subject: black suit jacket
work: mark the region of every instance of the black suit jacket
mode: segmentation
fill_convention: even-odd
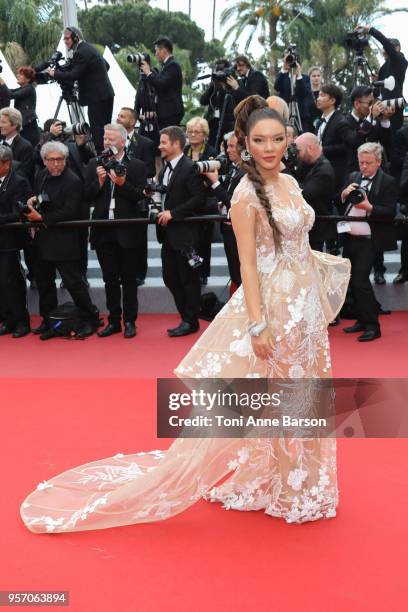
[[[324,130],[322,140],[323,154],[328,159],[332,166],[335,174],[335,188],[340,189],[344,183],[347,161],[348,147],[352,145],[353,131],[343,115],[340,111],[335,111],[330,118]],[[318,127],[316,127],[316,134],[318,131]]]
[[[393,146],[391,148],[390,157],[392,172],[394,176],[399,177],[401,173],[406,154],[408,153],[408,126],[406,126],[401,128],[395,133],[393,142]]]
[[[180,121],[184,113],[184,107],[182,97],[182,83],[183,81],[181,67],[171,55],[158,74],[154,70],[147,77],[147,81],[153,85],[157,93],[157,109],[159,124],[161,124],[169,117],[180,116]]]
[[[302,74],[302,79],[295,79],[295,94],[299,109],[300,116],[303,124],[304,121],[308,125],[310,121],[308,102],[309,97],[311,93],[310,79],[308,75]],[[278,93],[280,97],[284,99],[288,104],[291,96],[291,88],[290,77],[288,72],[283,73],[280,71],[275,81],[274,88]],[[303,126],[304,129],[307,126]]]
[[[15,99],[14,107],[21,112],[23,121],[23,127],[31,123],[37,119],[36,112],[36,93],[35,88],[31,83],[24,86],[13,89],[9,89],[5,84],[0,86],[0,98],[8,98],[8,100]]]
[[[356,120],[350,112],[343,116],[351,128],[351,132],[348,139],[348,157],[346,171],[346,176],[351,172],[359,170],[357,151],[359,146],[367,142],[380,142],[387,152],[391,147],[392,141],[392,131],[391,127],[385,128],[381,126],[381,122],[377,120],[375,125],[366,120],[362,121],[361,125]]]
[[[332,214],[332,204],[334,193],[334,171],[329,161],[322,154],[313,166],[304,166],[299,168],[299,175],[296,176],[301,184],[303,197],[306,201],[314,210],[316,215],[325,216]],[[310,233],[310,240],[321,241],[327,240],[336,236],[336,228],[333,222],[316,219],[313,227]]]
[[[130,144],[127,148],[126,153],[128,159],[137,159],[142,161],[145,165],[148,179],[156,176],[155,157],[155,146],[151,140],[134,132]]]
[[[192,246],[197,246],[199,238],[199,222],[182,223],[178,220],[201,213],[206,202],[207,190],[203,178],[197,173],[191,160],[183,155],[170,177],[165,200],[165,210],[170,210],[174,221],[170,221],[165,228],[157,224],[157,237],[159,242],[165,242],[173,249],[179,251]],[[163,181],[164,167],[159,174],[159,183]]]
[[[64,261],[79,260],[80,256],[79,229],[69,229],[53,227],[53,224],[60,222],[80,219],[83,199],[83,184],[80,178],[66,166],[63,172],[59,177],[52,177],[46,169],[38,173],[34,185],[34,194],[46,193],[52,202],[45,204],[45,211],[41,213],[43,218],[43,224],[35,234],[35,241],[39,248],[43,259],[50,261]]]
[[[12,223],[20,220],[20,214],[17,208],[17,202],[20,201],[25,203],[31,194],[31,189],[29,184],[25,178],[20,175],[12,168],[8,175],[4,179],[0,188],[0,224]],[[13,251],[18,250],[22,247],[24,230],[8,230],[4,229],[0,231],[0,251]]]
[[[108,72],[109,66],[97,49],[83,40],[78,46],[73,55],[71,63],[63,70],[55,70],[54,78],[59,82],[72,84],[78,80],[78,87],[79,101],[80,105],[84,106],[96,103],[102,100],[107,100],[114,97],[114,92],[108,76]]]
[[[257,94],[265,98],[269,97],[270,93],[269,90],[269,86],[266,78],[262,72],[250,68],[247,78],[244,86],[244,79],[239,79],[239,88],[236,90],[232,90],[232,96],[236,104],[250,95]]]
[[[122,187],[115,186],[114,194],[115,202],[115,219],[146,218],[146,213],[142,211],[143,190],[146,184],[147,178],[145,166],[140,160],[132,159],[127,163],[126,182]],[[85,187],[85,194],[87,201],[94,205],[92,219],[109,219],[109,207],[111,199],[111,182],[108,176],[101,189],[96,172],[96,160],[92,159],[86,168]],[[97,248],[104,243],[111,240],[118,241],[121,247],[127,249],[136,248],[140,239],[140,226],[134,225],[103,229],[91,228],[91,243],[93,248]]]
[[[13,140],[11,145],[11,149],[13,154],[13,159],[20,163],[18,172],[27,179],[32,184],[34,177],[34,150],[30,142],[18,134],[17,134]]]
[[[396,227],[388,221],[394,218],[396,213],[396,204],[398,200],[398,184],[394,177],[391,176],[379,169],[374,178],[368,196],[368,200],[373,206],[372,213],[367,217],[367,221],[370,225],[372,237],[375,247],[379,251],[384,251],[395,250],[397,246]],[[362,177],[361,172],[353,172],[350,175],[346,186],[352,183],[361,183]],[[346,204],[339,205],[340,214],[344,213],[346,209]],[[378,218],[386,219],[386,224],[379,221],[372,221]]]

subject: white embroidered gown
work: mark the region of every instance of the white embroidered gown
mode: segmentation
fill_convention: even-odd
[[[200,499],[222,502],[224,508],[244,511],[261,510],[271,516],[284,518],[288,523],[297,523],[335,516],[338,499],[336,464],[336,439],[275,438],[241,439],[208,438],[175,440],[167,451],[152,451],[111,457],[74,468],[43,482],[26,498],[21,507],[21,516],[28,529],[35,533],[79,531],[162,520],[178,514]],[[311,251],[307,235],[314,222],[314,211],[303,199],[296,181],[290,176],[280,175],[278,183],[267,188],[275,220],[281,233],[281,249],[276,251],[270,225],[249,179],[244,177],[235,191],[232,204],[245,216],[252,206],[256,211],[257,269],[264,311],[274,342],[273,356],[266,362],[255,358],[246,329],[249,320],[241,286],[174,371],[179,377],[230,378],[260,377],[285,378],[324,378],[332,376],[327,326],[341,308],[349,281],[350,260]]]

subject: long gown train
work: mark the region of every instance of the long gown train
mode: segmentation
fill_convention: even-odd
[[[336,439],[330,438],[274,437],[242,439],[218,438],[176,439],[167,451],[152,451],[112,457],[79,466],[41,483],[25,500],[21,507],[21,516],[26,526],[34,533],[80,531],[162,520],[178,514],[200,499],[221,502],[224,508],[240,510],[262,510],[269,515],[283,518],[289,523],[298,523],[336,516],[338,500],[336,461]],[[331,376],[330,350],[326,325],[338,314],[344,299],[350,275],[350,260],[312,251],[309,246],[308,233],[314,222],[314,211],[303,199],[296,180],[281,174],[278,182],[266,189],[281,236],[280,249],[275,247],[272,231],[265,213],[248,178],[244,176],[234,194],[233,203],[244,216],[253,207],[256,211],[257,268],[264,314],[274,341],[273,355],[267,362],[257,359],[252,350],[251,340],[246,330],[248,319],[242,287],[240,287],[174,371],[181,378],[326,378]]]

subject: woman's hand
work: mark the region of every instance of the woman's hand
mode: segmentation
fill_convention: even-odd
[[[268,329],[266,329],[261,332],[259,336],[255,336],[251,337],[252,345],[256,357],[260,359],[265,360],[272,356],[273,348],[273,344],[272,337]]]

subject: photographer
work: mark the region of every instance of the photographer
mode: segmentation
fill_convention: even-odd
[[[48,68],[47,72],[50,77],[63,84],[73,85],[77,80],[78,86],[79,105],[88,107],[88,115],[92,134],[96,149],[100,151],[103,145],[103,126],[111,121],[113,106],[114,92],[107,73],[109,66],[97,49],[85,41],[79,28],[68,27],[64,29],[63,39],[66,47],[72,54],[72,59],[61,68]]]
[[[221,59],[215,64],[210,85],[208,87],[200,97],[200,105],[204,106],[208,106],[205,117],[209,125],[209,132],[208,141],[209,145],[215,147],[217,143],[217,136],[219,133],[219,142],[222,142],[224,134],[232,130],[235,122],[233,111],[235,106],[235,102],[231,94],[231,90],[227,83],[227,76],[231,69],[231,63],[226,59]],[[221,129],[220,124],[224,103],[225,107]],[[226,103],[225,101],[227,94],[228,96]]]
[[[0,77],[0,98],[15,99],[14,108],[20,111],[22,115],[22,123],[21,136],[30,142],[34,148],[38,144],[40,137],[40,133],[37,122],[36,107],[36,92],[33,84],[36,74],[34,68],[27,66],[21,66],[17,72],[17,81],[20,87],[13,89],[9,89],[2,78]]]
[[[25,177],[31,185],[33,180],[34,168],[34,153],[33,148],[30,142],[23,138],[20,134],[22,127],[22,117],[21,112],[13,108],[6,107],[0,110],[0,128],[2,140],[1,144],[11,147],[13,155],[13,160],[19,162],[18,169],[18,173]]]
[[[34,270],[39,293],[39,308],[43,321],[33,332],[40,335],[41,340],[48,340],[53,334],[50,325],[49,315],[58,305],[57,293],[55,282],[57,269],[75,304],[84,316],[84,323],[78,336],[82,338],[91,334],[95,331],[98,321],[97,312],[91,301],[88,289],[80,273],[80,238],[78,229],[59,228],[53,225],[59,222],[79,219],[83,197],[83,186],[81,181],[66,165],[68,150],[64,144],[57,142],[50,142],[43,145],[41,153],[46,168],[37,175],[34,185],[34,191],[37,195],[30,198],[27,203],[30,212],[24,214],[28,221],[41,224],[35,229],[34,245],[37,251],[34,261]]]
[[[155,54],[157,59],[162,65],[160,72],[156,73],[146,61],[141,62],[141,69],[146,76],[147,82],[153,86],[157,93],[157,112],[159,129],[172,125],[179,125],[184,115],[184,107],[182,97],[182,87],[183,79],[180,65],[176,62],[172,54],[173,50],[173,45],[169,38],[163,37],[155,40]]]
[[[311,92],[307,100],[307,105],[308,111],[310,118],[310,125],[314,128],[316,122],[320,117],[320,113],[318,108],[316,104],[317,100],[322,84],[322,78],[321,69],[317,66],[312,66],[309,70],[308,75],[310,80]]]
[[[241,158],[237,148],[237,139],[233,131],[226,136],[227,144],[227,154],[231,163],[230,168],[227,174],[221,177],[218,171],[210,172],[204,174],[211,184],[212,189],[219,203],[220,212],[224,214],[229,214],[232,196],[235,189],[245,173],[240,167]],[[240,265],[237,245],[231,222],[227,220],[221,223],[221,232],[223,235],[224,246],[227,259],[229,272],[232,283],[231,290],[231,295],[241,284]]]
[[[308,107],[308,100],[311,95],[310,82],[309,76],[302,73],[300,59],[296,51],[295,45],[289,45],[284,57],[282,67],[274,83],[274,89],[278,92],[279,96],[285,100],[288,105],[291,100],[297,101],[303,132],[312,129]],[[292,82],[294,87],[292,95]]]
[[[199,328],[198,316],[200,308],[200,259],[197,252],[199,245],[200,223],[185,223],[178,221],[188,216],[193,216],[201,212],[206,202],[207,190],[203,180],[196,171],[192,162],[183,152],[186,142],[183,130],[175,125],[162,129],[159,148],[166,163],[159,175],[159,183],[167,188],[163,204],[164,210],[158,216],[157,236],[162,245],[162,269],[164,282],[171,292],[182,321],[176,328],[168,330],[168,336],[173,337],[183,336],[196,332]]]
[[[133,159],[140,159],[145,165],[148,178],[152,178],[156,175],[155,158],[155,149],[152,140],[136,133],[135,127],[136,123],[136,112],[134,109],[127,107],[122,107],[117,116],[116,122],[124,127],[127,132],[127,137],[125,150],[128,160]]]
[[[247,57],[243,55],[238,55],[235,60],[235,68],[240,78],[238,82],[233,76],[228,76],[226,81],[228,86],[232,89],[232,93],[235,103],[236,104],[247,97],[254,94],[258,94],[266,99],[269,95],[269,86],[266,78],[261,71],[253,69]]]
[[[143,224],[133,224],[102,228],[91,228],[91,245],[96,251],[105,284],[106,302],[109,314],[107,326],[98,333],[99,338],[122,332],[121,321],[123,311],[124,331],[124,338],[133,338],[136,334],[135,322],[138,314],[138,262],[144,251],[146,228]],[[104,143],[105,151],[98,157],[91,160],[86,170],[85,193],[87,200],[94,205],[92,219],[118,219],[141,218],[146,216],[142,208],[143,190],[146,184],[147,178],[145,165],[138,159],[127,160],[125,154],[125,146],[127,138],[127,130],[120,124],[107,124],[104,133]],[[121,285],[123,289],[123,300],[121,293]]]
[[[314,210],[317,216],[327,216],[333,213],[332,204],[335,178],[333,169],[330,163],[323,154],[321,146],[316,136],[311,133],[304,133],[296,138],[297,157],[300,163],[297,167],[295,177],[299,181],[304,199]],[[309,241],[312,249],[323,252],[323,248],[325,241],[336,238],[336,229],[332,222],[316,219],[314,224],[309,234]]]
[[[364,86],[356,86],[351,92],[350,99],[352,106],[352,111],[346,114],[345,117],[352,130],[352,135],[349,140],[347,174],[358,169],[357,148],[365,142],[380,142],[385,149],[391,148],[392,140],[392,135],[391,126],[389,118],[394,113],[393,109],[385,108],[383,104],[380,100],[375,100],[372,88]]]
[[[403,88],[408,62],[401,50],[400,42],[396,39],[388,38],[378,30],[370,26],[364,25],[356,27],[356,31],[360,31],[367,33],[380,42],[384,49],[383,53],[386,61],[380,68],[378,75],[378,80],[383,81],[389,76],[393,76],[395,80],[395,87],[391,90],[384,88],[381,93],[382,99],[387,100],[403,97]],[[398,130],[403,125],[403,108],[396,107],[395,113],[391,119],[391,124],[394,131]]]
[[[368,222],[343,221],[338,224],[338,232],[344,234],[344,246],[343,257],[349,258],[352,264],[350,286],[358,314],[355,325],[343,329],[347,333],[363,333],[357,339],[362,342],[372,341],[381,336],[378,317],[380,308],[375,296],[370,280],[370,272],[378,252],[397,249],[395,226],[391,223],[370,222],[377,217],[392,220],[395,215],[398,196],[398,185],[395,179],[381,170],[382,152],[381,144],[375,143],[365,143],[358,148],[359,171],[350,175],[349,184],[341,193],[340,213],[349,216],[364,216]]]
[[[6,230],[0,231],[0,295],[1,317],[3,323],[0,327],[0,336],[11,334],[15,338],[23,337],[30,332],[29,315],[27,309],[26,282],[22,270],[20,260],[20,250],[22,246],[23,236],[20,230]],[[31,190],[27,181],[12,168],[12,153],[10,147],[0,145],[0,224],[15,222],[20,220],[21,213],[19,209],[19,202],[25,203]]]
[[[150,57],[147,53],[128,55],[128,61],[132,60],[131,63],[137,63],[140,70],[140,76],[135,98],[135,103],[134,108],[136,117],[139,121],[139,128],[138,133],[142,136],[152,141],[155,147],[158,147],[160,136],[157,115],[157,93],[152,82],[147,81],[146,74],[141,69],[141,64],[144,60],[150,71],[158,74],[157,68],[151,66],[151,61]]]

